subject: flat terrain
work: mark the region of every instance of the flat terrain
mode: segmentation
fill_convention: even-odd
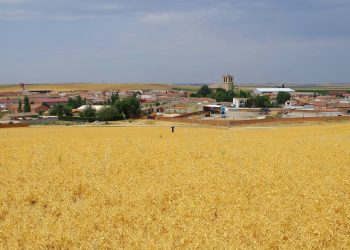
[[[330,91],[350,91],[350,83],[345,83],[341,84],[337,83],[321,84],[292,84],[286,83],[285,86],[293,89],[297,91],[306,92]],[[267,84],[243,84],[239,86],[241,89],[250,90],[250,91],[256,88],[275,87],[279,87],[282,85],[280,84],[275,84],[269,83],[271,84],[265,83]]]
[[[350,124],[324,124],[292,127],[222,129],[216,128],[178,127],[173,134],[168,127],[38,127],[11,129],[0,129],[0,249],[40,248],[75,248],[88,249],[125,248],[131,249],[184,248],[297,249],[350,249]]]
[[[167,84],[148,84],[144,83],[126,84],[102,84],[80,83],[72,83],[70,84],[26,84],[25,88],[30,91],[41,90],[66,91],[77,91],[92,90],[96,91],[101,90],[143,90],[148,89],[165,90],[169,90],[174,88],[179,89],[189,89],[191,90],[196,89],[199,87],[183,85]],[[19,84],[15,85],[0,85],[0,92],[15,91],[21,91]]]

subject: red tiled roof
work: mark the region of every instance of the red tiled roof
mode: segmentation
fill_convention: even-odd
[[[68,98],[36,98],[31,101],[34,101],[36,103],[61,103],[68,102]]]
[[[3,104],[12,104],[17,103],[18,99],[0,99],[0,103]]]
[[[350,103],[337,103],[335,106],[335,107],[340,108],[350,108]]]

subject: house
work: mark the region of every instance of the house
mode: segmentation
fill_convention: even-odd
[[[337,108],[339,112],[350,112],[350,103],[339,103],[335,105],[335,108]]]
[[[327,104],[329,104],[325,101],[317,101],[313,103],[313,104],[315,108],[315,110],[326,110],[327,108]]]
[[[77,109],[72,109],[72,113],[73,117],[80,117],[82,112],[83,111],[81,111]]]
[[[289,100],[285,102],[284,107],[284,108],[289,109],[296,109],[298,106],[298,102],[296,101]]]
[[[153,109],[152,107],[145,107],[141,109],[142,116],[148,116],[152,114],[154,110]]]
[[[16,104],[18,103],[18,99],[14,98],[8,98],[4,99],[0,99],[0,104],[7,106],[11,105],[12,104]]]
[[[232,107],[237,109],[241,107],[245,107],[246,105],[246,101],[247,103],[248,98],[233,98],[232,104],[231,105]]]
[[[4,104],[0,104],[0,112],[7,112],[8,110],[6,105]]]
[[[31,110],[37,114],[41,114],[46,112],[50,109],[47,106],[39,104],[32,104],[31,106]]]
[[[55,106],[53,105],[63,104],[67,104],[68,102],[68,98],[62,97],[58,97],[60,98],[30,98],[31,102],[35,103],[36,104],[42,104],[44,103],[51,107]]]
[[[181,114],[188,113],[192,112],[190,110],[190,106],[186,104],[177,104],[173,105],[169,107],[165,108],[165,113],[176,113]]]
[[[142,94],[140,97],[141,102],[151,102],[156,101],[157,97],[156,95],[152,94]]]

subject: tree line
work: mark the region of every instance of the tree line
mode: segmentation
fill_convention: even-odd
[[[80,115],[81,118],[85,118],[90,120],[93,119],[101,121],[111,121],[136,118],[141,114],[141,106],[140,102],[136,97],[136,95],[121,100],[118,95],[118,93],[113,93],[109,99],[104,103],[105,107],[104,107],[99,111],[95,110],[92,105],[87,105],[87,106]],[[72,117],[72,110],[81,107],[82,105],[86,105],[86,99],[83,99],[79,96],[75,98],[69,98],[67,105],[57,104],[49,111],[50,115],[55,115],[61,117]]]
[[[214,99],[218,102],[232,102],[232,99],[235,97],[243,98],[247,98],[251,96],[250,93],[245,91],[241,90],[237,92],[230,90],[228,91],[224,89],[220,88],[216,89],[216,91],[214,91],[207,86],[209,85],[203,85],[196,93],[192,93],[190,97],[206,97]]]
[[[234,97],[241,98],[247,98],[246,107],[268,108],[277,107],[283,104],[291,98],[290,94],[286,92],[278,92],[276,99],[276,101],[271,100],[268,96],[252,96],[250,92],[248,92],[241,90],[237,92],[223,89],[219,88],[214,91],[207,86],[209,85],[203,85],[196,93],[192,93],[190,97],[206,97],[214,99],[218,102],[232,102]]]
[[[23,102],[22,104],[22,99],[19,98],[18,101],[18,105],[17,110],[19,113],[24,112],[31,112],[31,108],[30,103],[28,96],[24,96]],[[24,106],[23,104],[24,102]]]

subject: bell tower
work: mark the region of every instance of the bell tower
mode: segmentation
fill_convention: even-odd
[[[234,77],[231,75],[229,74],[227,74],[223,76],[223,84],[224,88],[228,91],[233,91],[234,89]]]

